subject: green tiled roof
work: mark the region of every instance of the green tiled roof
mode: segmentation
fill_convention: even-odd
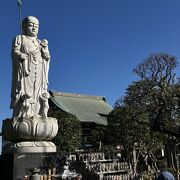
[[[50,91],[51,96],[50,98],[54,104],[62,110],[66,112],[70,113],[74,115],[82,122],[94,122],[98,124],[107,125],[107,116],[112,109],[112,107],[106,102],[104,97],[98,96],[92,96],[77,94],[62,93],[60,92]]]

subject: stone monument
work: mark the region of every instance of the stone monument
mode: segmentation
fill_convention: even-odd
[[[11,103],[10,108],[13,109],[13,115],[11,119],[7,119],[3,121],[2,134],[3,132],[3,142],[2,153],[33,153],[56,152],[56,146],[50,140],[55,137],[58,131],[57,119],[49,117],[47,115],[49,107],[48,102],[49,95],[48,90],[48,76],[50,57],[47,40],[40,40],[37,38],[39,26],[39,22],[38,19],[32,16],[28,16],[23,20],[22,25],[22,34],[15,37],[12,44],[12,80],[11,99]]]

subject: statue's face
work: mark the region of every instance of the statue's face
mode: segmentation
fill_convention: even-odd
[[[26,35],[33,37],[36,37],[38,33],[39,25],[39,23],[37,19],[33,17],[30,17],[27,22],[26,25]]]

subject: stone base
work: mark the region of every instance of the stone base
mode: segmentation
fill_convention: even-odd
[[[66,159],[64,155],[60,153],[15,153],[13,154],[4,154],[0,155],[0,173],[4,180],[23,180],[25,176],[27,176],[29,180],[32,173],[32,170],[36,168],[40,169],[40,173],[47,176],[49,168],[51,170],[56,167],[57,173],[55,174],[59,174],[63,171],[63,167],[65,163]]]
[[[44,119],[43,117],[13,117],[15,118],[3,120],[2,131],[4,138],[10,141],[16,142],[29,141],[49,141],[55,137],[58,131],[58,126],[57,119],[50,117]]]
[[[25,142],[16,142],[18,143],[11,142],[7,142],[2,148],[2,153],[4,154],[21,153],[44,153],[48,152],[49,153],[56,152],[56,147],[54,143],[46,141],[34,141],[32,142],[29,141]]]

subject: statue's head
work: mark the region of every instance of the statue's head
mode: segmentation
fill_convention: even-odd
[[[32,16],[29,16],[25,18],[22,22],[22,26],[23,34],[28,36],[35,37],[37,36],[39,28],[39,22],[37,18]]]

